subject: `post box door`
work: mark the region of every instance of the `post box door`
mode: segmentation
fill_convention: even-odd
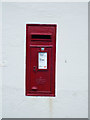
[[[30,91],[34,93],[35,92],[39,93],[44,92],[42,93],[46,92],[44,93],[50,93],[51,91],[51,85],[50,87],[51,83],[51,65],[52,65],[51,61],[52,63],[51,58],[52,58],[51,53],[51,48],[45,48],[35,47],[31,47],[30,50],[30,59],[31,57],[30,62],[30,67],[31,65],[30,69],[31,73],[30,80]],[[41,50],[44,49],[43,51]]]

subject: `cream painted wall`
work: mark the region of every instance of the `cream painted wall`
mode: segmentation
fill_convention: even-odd
[[[2,19],[1,19],[0,20],[0,120],[2,117],[2,65],[3,67],[2,58]],[[1,0],[0,2],[0,19],[1,17],[2,15],[2,11]]]
[[[88,118],[88,3],[3,3],[3,15],[2,13],[3,19],[3,56],[4,65],[3,70],[3,118],[34,118],[32,117],[41,118],[43,117],[48,118],[55,118],[53,117],[60,118]],[[56,56],[57,54],[56,61],[56,97],[29,97],[25,96],[25,49],[26,49],[25,45],[26,41],[26,29],[25,27],[26,23],[56,23],[58,28],[57,29],[57,45]]]

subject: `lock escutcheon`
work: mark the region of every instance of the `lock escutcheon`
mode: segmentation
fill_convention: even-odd
[[[33,71],[36,71],[36,66],[33,66]]]

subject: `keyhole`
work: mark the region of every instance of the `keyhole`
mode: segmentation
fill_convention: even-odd
[[[33,66],[33,70],[36,71],[36,66]]]

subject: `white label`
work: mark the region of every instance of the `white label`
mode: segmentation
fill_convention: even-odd
[[[38,55],[38,69],[47,69],[47,52],[39,52]]]

